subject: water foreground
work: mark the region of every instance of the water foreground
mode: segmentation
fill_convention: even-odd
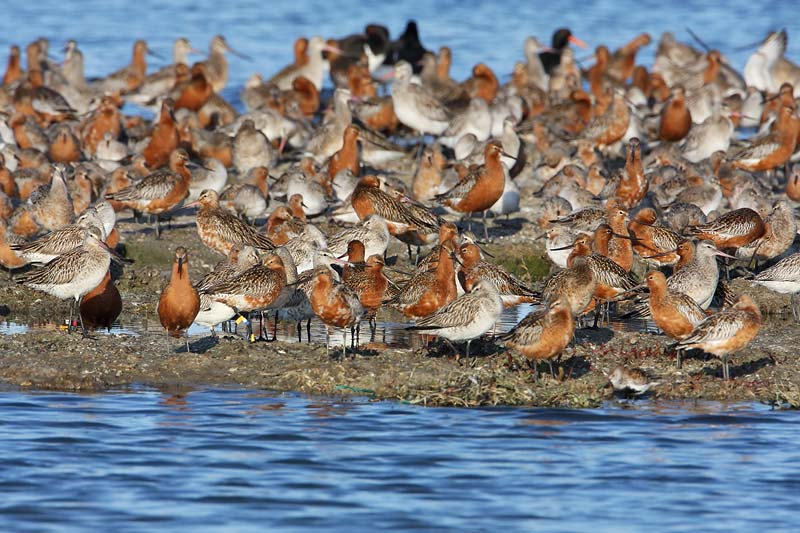
[[[124,530],[180,529],[193,531],[338,530],[420,530],[597,531],[712,531],[797,530],[797,412],[775,412],[764,406],[697,402],[610,402],[595,410],[508,408],[462,409],[425,409],[396,403],[229,389],[170,388],[159,390],[140,388],[96,395],[53,392],[3,392],[0,396],[0,445],[4,451],[0,464],[0,527],[5,531],[103,530],[111,523]]]

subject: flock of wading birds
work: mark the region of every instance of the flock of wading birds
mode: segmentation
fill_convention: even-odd
[[[174,41],[173,63],[148,74],[145,41],[135,42],[131,64],[101,79],[86,80],[77,42],[67,42],[63,63],[52,61],[46,38],[27,45],[25,71],[19,47],[12,46],[0,96],[0,261],[24,286],[72,301],[70,329],[76,304],[82,329],[112,325],[122,306],[109,266],[119,260],[116,213],[128,210],[155,218],[156,236],[160,238],[159,220],[180,208],[196,207],[196,227],[202,243],[226,257],[195,284],[190,279],[186,249],[176,247],[171,279],[159,297],[158,316],[169,334],[178,338],[193,322],[210,327],[259,312],[306,328],[314,317],[345,333],[366,319],[374,332],[376,311],[391,305],[415,322],[411,329],[467,345],[493,328],[503,308],[530,301],[541,306],[497,339],[535,363],[557,357],[573,338],[577,319],[590,312],[604,317],[613,301],[636,299],[635,315],[651,317],[679,352],[695,347],[722,358],[724,379],[729,379],[728,357],[755,338],[763,321],[757,304],[748,296],[735,297],[720,276],[719,255],[756,272],[751,281],[793,296],[794,316],[800,287],[800,254],[788,255],[798,229],[792,202],[800,200],[800,172],[790,163],[799,156],[800,125],[793,88],[800,83],[800,67],[783,57],[787,42],[785,31],[769,33],[738,73],[718,50],[698,50],[666,33],[661,36],[651,69],[636,64],[637,51],[652,42],[645,33],[613,52],[598,45],[587,70],[579,69],[571,44],[586,46],[566,29],[556,30],[549,47],[530,36],[507,84],[482,62],[464,82],[450,78],[451,49],[426,50],[412,21],[395,41],[380,24],[340,39],[297,39],[294,62],[266,81],[254,74],[242,89],[243,114],[220,96],[228,78],[227,52],[236,53],[221,35],[212,39],[207,57],[188,67],[188,56],[196,51],[185,38]],[[444,220],[481,214],[497,216],[519,211],[519,182],[542,184],[530,201],[556,271],[537,292],[492,262],[473,235]],[[412,272],[391,279],[383,258],[392,237],[418,249]],[[119,111],[126,101],[158,111],[153,122]],[[341,222],[327,236],[309,220],[322,214]],[[320,97],[326,71],[336,89],[326,103]],[[630,272],[636,261],[651,267],[641,283]],[[398,137],[419,135],[416,151],[396,144]],[[737,138],[737,129],[757,129],[746,141]],[[286,201],[268,213],[268,205],[282,197]],[[424,245],[435,245],[426,256],[418,252]],[[391,80],[390,94],[380,89]]]

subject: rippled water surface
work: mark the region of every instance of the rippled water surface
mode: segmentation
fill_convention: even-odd
[[[675,404],[649,405],[615,404],[593,411],[526,409],[428,409],[401,404],[278,395],[251,391],[205,390],[172,394],[147,389],[92,396],[0,392],[0,531],[120,530],[262,531],[270,529],[406,530],[699,531],[800,530],[800,437],[798,413],[773,412],[758,405]],[[464,79],[475,62],[483,61],[504,76],[522,56],[522,41],[531,33],[547,41],[554,28],[566,25],[592,46],[603,43],[616,48],[644,30],[656,37],[666,29],[689,42],[688,26],[741,69],[750,51],[738,48],[758,40],[769,30],[787,26],[790,58],[800,59],[800,28],[794,4],[738,0],[724,3],[631,1],[597,2],[476,2],[472,0],[436,2],[210,1],[41,0],[5,2],[0,19],[0,47],[48,36],[55,56],[67,38],[77,39],[85,55],[87,77],[104,75],[128,63],[133,39],[142,38],[168,59],[173,38],[183,35],[204,50],[213,34],[224,33],[231,45],[255,58],[252,63],[231,56],[230,83],[223,95],[237,104],[243,82],[254,72],[270,75],[291,60],[291,42],[299,35],[343,36],[370,22],[384,22],[396,36],[409,17],[418,19],[423,43],[432,50],[446,44],[454,49],[453,76]],[[650,65],[655,45],[643,49],[639,61]],[[26,326],[5,324],[0,333],[22,331]],[[125,323],[124,330],[137,333],[143,326]],[[149,58],[151,71],[165,62]],[[525,311],[505,319],[516,321]]]
[[[436,409],[359,399],[313,398],[238,390],[202,390],[182,393],[140,390],[89,396],[58,393],[3,393],[0,398],[0,530],[62,531],[66,526],[106,529],[113,524],[141,530],[261,531],[276,528],[327,528],[345,531],[370,529],[608,531],[797,530],[800,463],[798,413],[771,411],[764,407],[690,403],[658,405],[616,403],[594,411],[538,409]]]

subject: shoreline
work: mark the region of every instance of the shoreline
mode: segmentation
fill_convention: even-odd
[[[127,328],[147,322],[140,335],[94,333],[92,340],[57,330],[53,323],[65,320],[70,304],[17,285],[12,279],[0,279],[0,313],[5,321],[22,324],[48,324],[50,331],[39,326],[26,333],[0,334],[0,382],[25,388],[76,391],[100,391],[133,384],[151,386],[228,385],[319,395],[365,394],[375,399],[403,401],[421,405],[470,407],[495,405],[594,408],[616,396],[605,375],[618,366],[642,368],[660,383],[646,398],[674,400],[754,401],[800,409],[800,360],[794,356],[795,326],[788,308],[789,298],[739,280],[732,282],[735,292],[752,294],[766,315],[764,326],[755,341],[745,350],[732,358],[732,383],[726,386],[721,377],[721,361],[690,354],[681,370],[675,369],[675,359],[661,354],[669,338],[631,329],[618,321],[607,327],[578,329],[575,343],[562,354],[563,380],[543,377],[535,384],[529,370],[509,369],[507,350],[485,338],[473,343],[475,357],[455,362],[447,348],[433,341],[430,347],[395,348],[381,344],[362,345],[351,358],[325,357],[325,344],[302,342],[248,343],[242,338],[213,340],[210,336],[191,336],[192,353],[176,352],[180,344],[173,339],[167,354],[167,340],[154,313],[158,295],[167,278],[175,245],[189,248],[191,279],[198,279],[220,259],[201,244],[196,233],[193,214],[184,213],[176,217],[161,246],[153,246],[149,232],[123,218],[119,224],[128,257],[136,261],[125,268],[117,283],[124,301],[120,323]],[[549,265],[539,242],[534,241],[529,223],[517,228],[498,226],[503,233],[486,246],[497,262],[534,287],[548,273]],[[401,267],[406,265],[405,247],[394,241],[388,255]],[[527,366],[517,354],[517,367]],[[403,319],[391,315],[387,321]]]
[[[167,354],[165,336],[96,335],[89,339],[59,331],[40,331],[0,336],[0,381],[10,385],[32,389],[97,392],[130,385],[162,387],[179,386],[230,386],[318,395],[361,394],[377,400],[392,400],[432,406],[518,406],[594,408],[616,397],[605,376],[617,365],[642,367],[661,383],[645,396],[652,400],[694,400],[759,402],[783,407],[800,408],[800,389],[791,379],[799,370],[791,349],[774,344],[776,336],[791,334],[783,321],[770,320],[764,326],[772,342],[755,340],[750,350],[732,359],[732,383],[722,381],[720,361],[695,354],[685,358],[682,370],[676,369],[674,359],[661,353],[667,339],[647,333],[616,331],[606,328],[578,330],[578,345],[565,351],[558,379],[542,374],[536,383],[528,369],[509,368],[506,351],[483,339],[476,347],[481,355],[457,361],[434,346],[431,352],[364,345],[351,357],[327,356],[323,345],[280,342],[251,344],[240,338],[229,339],[193,338],[191,348],[198,353],[175,352],[178,343],[172,342]]]

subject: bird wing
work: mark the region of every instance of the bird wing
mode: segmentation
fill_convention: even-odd
[[[784,55],[787,45],[788,38],[784,29],[780,31],[771,33],[759,47],[758,52],[762,53],[765,57],[770,68],[774,62],[780,57]]]
[[[685,317],[695,326],[703,322],[708,316],[697,304],[692,298],[683,293],[676,291],[670,291],[670,297],[674,302],[679,313]]]
[[[438,121],[448,121],[450,118],[448,111],[435,97],[422,87],[414,84],[410,84],[408,90],[414,93],[417,107],[420,112],[430,119]]]
[[[604,284],[613,287],[617,287],[626,290],[632,289],[636,284],[629,273],[612,260],[606,257],[594,253],[590,258],[590,264],[594,276],[598,283]]]
[[[388,221],[402,223],[420,228],[429,228],[434,229],[438,228],[438,221],[435,216],[423,209],[424,213],[415,211],[412,204],[403,204],[380,189],[374,191],[370,191],[371,195],[373,208],[376,214]]]
[[[652,240],[657,251],[668,250],[674,250],[683,239],[680,235],[673,231],[661,226],[652,226]]]
[[[85,255],[82,247],[71,250],[71,251],[57,257],[52,261],[41,267],[22,274],[16,278],[18,282],[27,285],[33,284],[48,285],[59,285],[71,283],[77,275],[81,273]]]
[[[482,306],[486,303],[480,295],[467,293],[449,303],[434,313],[426,317],[417,320],[415,327],[424,329],[445,328],[464,326],[480,313]]]
[[[512,329],[508,332],[498,337],[499,340],[516,344],[525,345],[536,344],[539,340],[544,330],[544,321],[547,312],[544,308],[530,313]]]
[[[443,193],[436,195],[436,198],[440,200],[448,199],[457,201],[463,198],[474,188],[479,176],[479,170],[475,170],[469,172],[465,177],[449,190]]]
[[[233,215],[223,210],[218,210],[214,219],[215,225],[215,230],[221,238],[227,242],[248,245],[261,250],[271,250],[275,248],[274,243],[267,237],[261,234],[252,227]]]
[[[741,160],[760,159],[773,153],[781,147],[781,144],[777,138],[773,135],[769,135],[761,139],[748,146],[744,147],[733,155],[732,159],[737,160]]]
[[[709,317],[695,327],[694,331],[686,338],[680,341],[679,345],[688,345],[727,340],[735,336],[738,331],[745,325],[744,313],[736,310],[724,311]]]
[[[33,241],[10,245],[11,249],[25,254],[36,253],[43,253],[55,255],[60,255],[77,247],[83,243],[83,233],[84,229],[76,225],[71,225],[64,228],[48,233]]]
[[[180,178],[174,173],[167,169],[160,169],[148,175],[138,182],[119,191],[106,195],[107,199],[120,201],[133,200],[157,200],[166,197]]]
[[[399,292],[396,297],[388,302],[396,305],[410,305],[417,302],[428,287],[435,281],[436,275],[436,271],[428,271],[419,273],[411,278],[402,288]]]
[[[214,285],[206,290],[207,293],[214,296],[230,294],[261,294],[263,288],[271,284],[265,281],[272,279],[271,272],[265,265],[258,264],[245,271],[239,275]]]
[[[478,277],[481,279],[490,279],[497,288],[501,295],[515,295],[536,297],[539,295],[501,267],[485,261],[481,261],[478,266]]]
[[[800,280],[800,253],[796,253],[781,260],[773,266],[761,272],[754,277],[754,281],[779,281]]]

